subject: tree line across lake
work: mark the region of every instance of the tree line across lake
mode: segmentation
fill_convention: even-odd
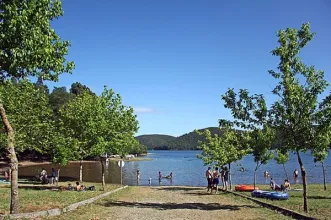
[[[196,131],[193,131],[178,137],[173,137],[175,136],[157,134],[143,135],[137,136],[136,138],[142,145],[146,146],[149,150],[153,149],[154,150],[195,150],[199,149],[198,146],[198,142],[204,140],[204,137],[199,135]],[[216,134],[221,135],[225,132],[217,127],[209,127],[204,129],[200,129],[199,131],[202,131],[208,129],[212,134],[212,135]]]

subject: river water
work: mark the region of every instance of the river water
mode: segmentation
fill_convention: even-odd
[[[149,185],[149,180],[151,177],[151,185],[175,185],[198,186],[205,186],[206,182],[204,174],[207,167],[203,166],[203,162],[195,156],[202,151],[150,151],[146,157],[151,158],[151,161],[139,161],[125,162],[123,169],[123,183],[129,185]],[[244,172],[239,171],[240,166],[235,163],[232,164],[232,178],[233,184],[253,184],[253,176],[255,164],[252,156],[245,156],[242,160],[237,162],[245,168]],[[264,178],[263,173],[266,169],[276,181],[277,183],[281,183],[286,178],[284,170],[282,165],[278,165],[273,159],[266,165],[262,165],[257,172],[257,184],[269,183],[270,180]],[[322,168],[320,163],[315,164],[312,157],[309,153],[301,155],[308,174],[307,178],[309,183],[322,183],[323,179]],[[83,181],[90,182],[101,182],[101,166],[100,162],[92,162],[83,164]],[[76,181],[79,177],[79,163],[73,163],[68,166],[60,168],[60,177],[63,180]],[[120,169],[116,162],[110,162],[106,168],[105,179],[107,183],[120,183]],[[31,177],[36,175],[44,167],[49,173],[53,165],[37,165],[39,166],[19,167],[19,177]],[[292,154],[286,166],[291,182],[294,182],[292,174],[295,168],[300,171],[296,155]],[[325,161],[326,169],[327,183],[331,183],[331,159],[330,157]],[[168,179],[163,179],[160,183],[157,176],[160,170],[163,176],[168,175],[172,172],[174,176],[172,182]],[[137,183],[136,172],[139,168],[140,172],[140,179]]]

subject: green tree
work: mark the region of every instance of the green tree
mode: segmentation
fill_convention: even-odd
[[[12,132],[15,131],[15,141],[13,147],[15,146],[15,158],[16,156],[16,152],[31,151],[43,153],[50,149],[51,140],[50,135],[52,131],[51,127],[53,122],[52,119],[52,110],[48,103],[48,98],[42,87],[37,87],[32,83],[31,83],[26,80],[18,81],[14,84],[9,80],[4,80],[0,85],[0,96],[2,99],[3,110],[6,109],[6,115],[2,115],[2,117],[6,117],[6,120],[10,121],[10,125],[12,129]],[[1,123],[0,128],[2,131],[0,141],[0,146],[6,146],[8,139],[8,128]],[[12,211],[17,203],[12,205]],[[11,160],[13,159],[13,155],[9,155]],[[12,173],[15,171],[11,165]],[[15,195],[11,197],[15,200]]]
[[[285,165],[288,162],[289,158],[289,152],[284,149],[281,148],[276,150],[277,156],[276,154],[275,159],[277,163],[278,164],[282,165],[287,179],[289,179]]]
[[[59,109],[65,104],[69,101],[72,96],[71,94],[67,92],[67,90],[65,86],[61,87],[54,87],[53,91],[49,94],[49,102],[52,107],[53,110],[56,117],[59,113]]]
[[[323,114],[318,100],[320,95],[327,88],[328,84],[324,77],[324,72],[316,70],[313,66],[307,66],[299,59],[298,55],[301,49],[305,47],[309,41],[311,41],[314,35],[310,30],[310,26],[307,22],[298,30],[290,28],[279,31],[277,35],[279,39],[279,47],[272,51],[272,54],[280,57],[280,62],[278,68],[280,72],[268,71],[274,78],[279,79],[279,83],[272,92],[280,98],[271,106],[271,122],[272,126],[276,127],[281,134],[283,144],[287,149],[295,152],[297,156],[301,171],[303,185],[304,211],[308,213],[307,192],[306,170],[299,152],[305,152],[308,148],[314,149],[318,140],[323,136],[327,135],[329,124],[325,122],[322,118],[331,116]]]
[[[280,30],[277,34],[279,46],[271,52],[280,58],[280,62],[278,67],[279,73],[272,70],[268,71],[273,77],[279,81],[272,93],[277,96],[278,100],[272,104],[268,111],[263,96],[259,95],[249,96],[247,90],[241,90],[238,101],[236,95],[231,88],[223,98],[226,102],[225,107],[230,108],[235,119],[235,123],[240,122],[241,127],[252,128],[267,125],[275,130],[282,138],[280,145],[284,147],[287,151],[292,151],[296,153],[302,176],[304,205],[304,211],[308,213],[306,171],[299,152],[304,152],[309,148],[313,150],[321,136],[325,136],[330,130],[329,126],[331,114],[325,114],[330,112],[330,105],[331,95],[325,98],[323,102],[318,102],[320,94],[327,88],[328,84],[324,77],[324,72],[315,70],[314,66],[308,66],[303,63],[298,56],[301,49],[305,47],[308,42],[312,40],[314,33],[311,33],[309,22],[302,25],[299,30],[290,28],[284,30]]]
[[[44,80],[49,80],[56,81],[61,73],[66,72],[71,72],[74,67],[74,63],[66,61],[65,56],[68,53],[69,41],[62,41],[55,31],[49,23],[63,14],[60,0],[19,0],[12,1],[0,1],[0,80],[11,78],[25,78],[31,76],[42,76]],[[18,176],[18,162],[15,150],[15,131],[12,127],[8,118],[3,104],[2,97],[0,97],[0,112],[2,121],[8,136],[7,149],[8,155],[10,159],[11,175],[11,201],[10,212],[15,213],[19,212],[18,190],[17,180]]]
[[[103,186],[105,185],[104,176],[104,159],[102,156],[106,153],[114,153],[123,155],[128,152],[129,147],[138,143],[135,139],[134,136],[138,129],[138,122],[135,115],[133,113],[133,108],[124,106],[121,98],[119,94],[115,94],[111,89],[109,91],[106,86],[101,96],[96,96],[86,91],[82,93],[78,94],[76,98],[72,99],[60,109],[60,117],[68,137],[72,137],[77,145],[77,154],[81,162],[80,171],[80,181],[82,181],[82,160],[88,156],[99,158],[102,166],[102,180]]]
[[[0,93],[3,102],[3,106],[5,107],[8,119],[11,121],[11,125],[15,131],[15,147],[16,151],[21,152],[25,150],[32,150],[43,153],[49,149],[52,142],[50,135],[52,131],[52,110],[48,103],[48,98],[42,89],[43,88],[36,88],[34,84],[26,80],[18,81],[16,85],[7,79],[0,84]],[[7,141],[6,134],[1,132],[1,146],[5,146]],[[0,125],[1,131],[5,129],[4,125]]]
[[[96,108],[99,108],[98,97],[86,93],[82,93],[75,98],[70,100],[64,105],[59,109],[59,118],[60,122],[63,126],[64,134],[67,139],[71,137],[72,139],[73,148],[77,149],[76,154],[78,159],[80,159],[80,177],[80,181],[83,181],[83,159],[90,155],[91,142],[99,136],[94,136],[95,132],[94,130],[92,134],[89,133],[94,122],[94,117],[100,117],[100,110]],[[92,135],[93,140],[89,139]]]
[[[249,95],[248,91],[244,89],[240,89],[239,94],[236,94],[233,89],[229,89],[222,97],[225,103],[223,107],[229,108],[234,118],[233,122],[223,119],[219,120],[220,126],[229,125],[236,126],[245,130],[247,136],[244,140],[245,144],[249,146],[254,157],[254,161],[256,164],[254,171],[254,189],[256,184],[256,173],[260,166],[267,163],[273,156],[271,150],[273,142],[275,138],[275,133],[273,129],[268,126],[268,111],[266,103],[263,95]]]
[[[198,141],[199,147],[202,150],[202,154],[197,156],[199,158],[203,160],[205,165],[213,165],[221,167],[228,164],[229,169],[229,173],[230,191],[232,188],[231,167],[231,163],[239,160],[250,152],[250,149],[243,144],[248,142],[242,140],[245,140],[244,132],[240,132],[240,133],[233,129],[229,127],[225,127],[224,132],[222,136],[218,136],[217,134],[211,135],[211,132],[207,129],[202,132],[196,131],[199,135],[203,137],[205,141]]]
[[[329,132],[319,132],[319,133],[316,139],[315,140],[314,148],[312,148],[312,154],[314,157],[314,163],[320,162],[322,166],[323,176],[324,191],[326,191],[326,172],[325,167],[324,160],[328,157],[331,140],[331,133]],[[329,130],[330,131],[328,127],[327,130]]]
[[[80,83],[80,82],[76,82],[72,84],[70,89],[70,93],[76,95],[78,95],[84,92],[87,92],[91,94],[91,95],[95,95],[87,86]]]
[[[255,190],[256,182],[256,173],[262,164],[263,165],[267,164],[273,157],[273,152],[271,151],[271,147],[274,141],[274,130],[268,127],[269,126],[265,126],[261,129],[255,129],[251,132],[250,133],[250,145],[252,149],[252,154],[254,157],[254,161],[256,164],[254,171],[254,188]]]
[[[61,126],[55,124],[53,128],[52,137],[51,137],[53,141],[52,140],[51,149],[47,152],[50,157],[52,163],[58,165],[57,176],[59,182],[60,180],[60,168],[68,165],[70,161],[75,160],[77,157],[77,144],[75,144],[74,139],[70,137],[66,137],[68,136],[63,132],[67,131],[60,125]]]

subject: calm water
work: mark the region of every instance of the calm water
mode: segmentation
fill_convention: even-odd
[[[195,157],[202,151],[150,151],[147,157],[152,159],[152,161],[140,161],[126,162],[123,171],[123,178],[124,184],[133,185],[137,185],[136,176],[137,169],[139,169],[141,174],[139,185],[148,185],[149,178],[152,178],[152,185],[176,185],[199,186],[206,186],[206,181],[204,175],[206,168],[201,160]],[[232,179],[234,184],[253,184],[253,174],[255,166],[252,156],[247,156],[242,160],[237,163],[240,164],[248,171],[242,172],[239,171],[240,166],[237,166],[234,162],[232,165]],[[273,159],[266,166],[261,166],[257,173],[257,182],[260,184],[269,183],[269,178],[267,181],[263,176],[263,172],[267,169],[277,182],[283,182],[285,175],[282,165],[278,165]],[[321,164],[319,163],[315,164],[312,157],[308,154],[302,154],[303,161],[308,173],[308,183],[322,183],[323,179]],[[101,166],[99,161],[94,163],[85,163],[83,167],[83,180],[89,182],[101,181]],[[60,174],[60,178],[73,181],[79,179],[79,163],[74,163],[69,166],[61,168]],[[107,183],[120,183],[120,169],[115,162],[110,162],[106,169],[105,177]],[[33,176],[41,170],[42,166],[32,166],[30,167],[23,167],[19,169],[19,175],[24,177],[29,176]],[[295,168],[299,169],[296,155],[291,155],[290,159],[286,166],[287,171],[290,177],[291,182],[293,182],[292,172]],[[330,157],[325,161],[327,176],[327,183],[331,183],[331,159]],[[158,180],[158,173],[160,170],[163,175],[169,175],[172,171],[174,175],[173,181],[164,178],[160,184]],[[45,165],[43,166],[49,173],[52,165]]]

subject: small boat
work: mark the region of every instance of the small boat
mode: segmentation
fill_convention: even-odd
[[[288,193],[284,192],[267,191],[257,190],[255,190],[251,193],[252,197],[263,198],[274,200],[287,200],[289,197]]]
[[[252,185],[237,185],[239,186],[235,186],[235,190],[238,191],[254,191],[254,186]],[[260,188],[256,187],[255,186],[255,190],[257,190]]]

